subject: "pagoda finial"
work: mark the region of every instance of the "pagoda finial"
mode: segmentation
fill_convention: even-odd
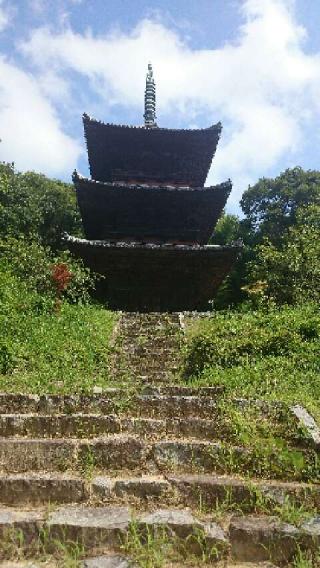
[[[144,115],[145,125],[146,128],[153,128],[157,127],[156,120],[156,91],[155,82],[153,76],[153,72],[152,65],[150,62],[148,65],[148,71],[146,77],[145,100],[145,111]]]

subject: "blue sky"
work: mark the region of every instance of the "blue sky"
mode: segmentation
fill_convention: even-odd
[[[206,184],[218,183],[230,177],[235,185],[227,210],[237,212],[239,199],[248,185],[263,176],[273,176],[290,166],[319,169],[320,69],[320,0],[0,0],[0,160],[14,161],[19,170],[33,169],[67,181],[75,167],[84,175],[89,175],[82,131],[81,115],[84,111],[98,119],[117,123],[142,124],[144,83],[147,63],[152,60],[157,85],[158,125],[168,127],[204,127],[221,120],[224,127],[220,144]]]

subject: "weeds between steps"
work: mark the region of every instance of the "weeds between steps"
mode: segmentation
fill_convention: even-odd
[[[219,556],[219,550],[214,546],[208,546],[204,532],[201,528],[195,527],[193,533],[188,536],[183,540],[173,534],[168,527],[158,527],[154,528],[146,527],[141,528],[134,520],[130,525],[129,530],[121,547],[125,554],[127,554],[142,568],[161,568],[167,565],[170,561],[171,564],[184,562],[184,566],[204,566],[217,560]]]
[[[3,532],[1,540],[0,560],[7,560],[19,562],[26,561],[30,559],[42,562],[53,560],[58,568],[81,568],[81,561],[84,556],[84,550],[81,544],[70,541],[63,542],[60,540],[51,538],[50,532],[47,528],[43,528],[35,538],[28,543],[22,530],[18,529],[8,529]]]
[[[314,552],[307,551],[303,551],[302,552],[300,548],[294,559],[293,563],[291,564],[292,568],[320,568],[320,548]]]
[[[244,464],[248,476],[303,480],[318,480],[320,476],[320,464],[317,452],[310,448],[306,442],[306,432],[296,424],[286,404],[273,406],[262,401],[230,400],[222,397],[217,403],[217,423],[222,439],[242,448],[250,448],[250,455],[237,455],[223,442],[224,450],[219,457],[220,464],[234,473],[242,473]]]
[[[224,517],[229,516],[230,514],[239,516],[247,514],[266,515],[276,516],[283,522],[294,525],[298,527],[304,522],[318,515],[317,509],[310,500],[310,495],[305,495],[306,503],[304,503],[304,498],[300,498],[300,503],[293,497],[287,494],[280,497],[281,502],[279,502],[264,492],[258,487],[253,484],[248,486],[249,492],[249,498],[240,501],[235,497],[232,488],[227,488],[224,499],[216,500],[214,507],[206,505],[205,500],[200,492],[198,499],[198,516],[211,514],[216,522],[222,521]]]
[[[90,445],[88,444],[81,454],[79,466],[80,472],[83,477],[87,482],[91,482],[93,478],[96,466],[96,461],[94,453]]]

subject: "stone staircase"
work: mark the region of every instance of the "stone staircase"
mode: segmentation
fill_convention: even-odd
[[[283,465],[276,451],[268,456],[270,471],[277,472],[274,479],[259,467],[259,457],[249,442],[241,445],[235,443],[233,431],[223,410],[224,388],[218,387],[194,388],[164,381],[177,363],[177,344],[180,340],[181,327],[178,315],[146,315],[131,314],[120,321],[121,344],[131,368],[127,386],[106,389],[103,393],[88,395],[42,396],[0,394],[0,566],[10,568],[52,567],[123,568],[141,566],[146,568],[219,565],[234,567],[248,563],[263,567],[289,565],[301,551],[317,554],[320,546],[320,486],[317,479],[317,470],[318,448],[312,437],[300,435],[300,424],[292,414],[293,426],[288,427],[286,410],[279,405],[271,406],[257,401],[229,400],[228,404],[244,412],[248,405],[255,405],[263,420],[287,442],[289,447],[305,457],[305,468],[298,472]],[[162,364],[153,366],[148,382],[148,363],[159,356]],[[142,359],[139,350],[131,350],[138,340],[145,350]],[[310,511],[295,523],[294,512]],[[133,384],[134,372],[140,380]],[[157,380],[162,368],[162,382]]]
[[[114,349],[115,353],[113,365],[113,376],[119,381],[128,381],[154,383],[158,383],[172,381],[179,368],[179,353],[182,336],[181,315],[177,313],[133,313],[121,313],[114,342]]]

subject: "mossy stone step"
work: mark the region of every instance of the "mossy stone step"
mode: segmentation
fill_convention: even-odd
[[[129,384],[122,388],[109,388],[100,393],[88,394],[61,395],[57,394],[43,395],[0,393],[0,414],[31,413],[55,414],[60,413],[95,413],[100,412],[104,414],[109,413],[125,404],[129,401],[138,408],[144,408],[146,402],[155,405],[180,405],[190,406],[193,400],[196,408],[213,404],[215,400],[223,394],[225,388],[217,386],[199,389],[177,385],[171,385],[165,386],[146,383],[138,388],[131,388]]]
[[[1,544],[4,545],[8,533],[15,531],[23,536],[20,540],[24,548],[32,553],[36,548],[43,535],[52,542],[52,548],[57,543],[78,543],[88,552],[107,548],[117,550],[125,540],[132,524],[142,539],[146,538],[148,534],[155,533],[159,530],[166,531],[168,538],[183,539],[183,545],[195,554],[201,554],[204,547],[209,550],[214,549],[216,559],[225,555],[229,549],[229,542],[222,528],[214,522],[201,521],[187,510],[179,509],[160,509],[150,512],[132,514],[127,507],[112,506],[102,507],[70,506],[56,509],[48,514],[43,510],[33,511],[21,511],[14,509],[5,508],[0,509],[0,560],[1,558]],[[198,536],[200,531],[202,536],[200,550]]]
[[[104,475],[94,476],[90,479],[86,479],[78,473],[29,473],[0,475],[0,504],[10,506],[37,506],[49,503],[61,504],[90,502],[101,503],[131,503],[142,507],[151,502],[158,506],[173,503],[197,509],[200,505],[213,510],[221,504],[233,506],[238,505],[246,512],[254,512],[257,503],[264,497],[267,503],[283,503],[288,498],[298,506],[320,508],[320,486],[312,484],[261,480],[247,480],[232,476],[225,476],[197,474],[190,475],[147,475],[112,477]]]
[[[204,439],[212,440],[221,437],[227,439],[226,435],[219,427],[219,423],[215,420],[192,417],[186,418],[166,418],[162,419],[156,418],[122,417],[115,415],[89,414],[64,414],[60,415],[18,414],[10,415],[0,415],[0,437],[21,437],[44,438],[89,438],[106,435],[125,433],[155,438],[164,437],[178,437]]]
[[[248,471],[255,471],[257,476],[265,474],[260,468],[261,455],[256,453],[254,449],[201,440],[166,439],[158,441],[144,440],[142,436],[132,436],[123,434],[115,434],[92,439],[22,439],[12,438],[0,439],[0,470],[7,473],[40,472],[55,472],[73,470],[88,472],[99,471],[127,471],[145,473],[161,473],[178,472],[199,473],[210,472],[228,474],[236,472],[240,474]],[[268,475],[274,471],[281,477],[281,462],[276,453],[268,456]],[[304,470],[297,470],[293,467],[290,469],[286,468],[285,475],[288,480],[304,480]],[[306,469],[315,468],[314,455],[305,451]]]
[[[15,534],[23,535],[18,537],[23,549],[31,553],[38,548],[39,543],[45,534],[54,548],[54,543],[78,542],[88,553],[107,549],[117,551],[134,526],[135,535],[143,542],[152,535],[166,533],[168,542],[173,539],[176,547],[181,546],[185,552],[203,557],[204,552],[214,560],[221,560],[237,562],[270,562],[285,564],[291,562],[299,551],[317,551],[320,544],[320,518],[314,518],[304,523],[299,527],[284,522],[274,517],[266,515],[233,516],[230,520],[224,519],[221,525],[215,523],[209,515],[205,518],[195,516],[187,509],[166,508],[132,514],[127,507],[111,506],[98,507],[78,506],[61,507],[47,514],[45,510],[22,511],[16,509],[0,508],[0,559],[4,560],[6,539],[9,533],[11,540]]]

